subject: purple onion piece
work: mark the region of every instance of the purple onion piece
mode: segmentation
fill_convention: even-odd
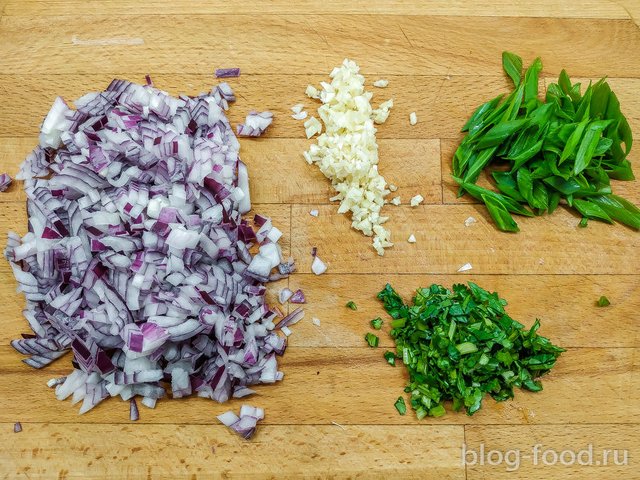
[[[12,178],[6,173],[2,173],[1,175],[0,173],[0,192],[4,191],[9,187],[12,182]]]
[[[306,299],[304,294],[302,290],[298,289],[291,297],[290,300],[289,298],[290,303],[297,304],[302,304],[306,303]]]
[[[130,419],[131,421],[135,421],[139,420],[139,412],[135,397],[130,399]]]
[[[240,75],[240,68],[221,68],[215,70],[215,77],[218,78],[226,78],[239,77]]]
[[[14,425],[14,433],[18,433],[22,431],[22,426],[20,422],[16,422]]]

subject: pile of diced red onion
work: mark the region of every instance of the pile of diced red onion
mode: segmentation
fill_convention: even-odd
[[[90,93],[75,101],[75,111],[58,97],[41,127],[40,143],[22,165],[20,174],[28,199],[29,232],[23,238],[11,232],[5,253],[28,304],[24,314],[33,332],[11,343],[19,352],[30,356],[23,361],[36,368],[42,368],[71,350],[73,369],[68,376],[50,381],[60,401],[72,395],[74,403],[82,401],[81,414],[110,396],[131,400],[131,419],[138,419],[137,396],[149,408],[170,391],[174,398],[196,395],[221,402],[253,393],[249,386],[282,380],[275,357],[285,351],[286,339],[274,332],[278,311],[265,304],[265,282],[286,276],[294,269],[292,259],[283,260],[278,241],[282,233],[266,218],[256,214],[253,226],[241,217],[251,209],[247,168],[239,159],[239,144],[224,112],[235,98],[229,86],[222,82],[206,95],[173,97],[153,87],[115,79],[104,92]],[[250,133],[266,128],[269,115],[262,114]],[[302,313],[298,311],[278,322],[286,326],[300,319]]]

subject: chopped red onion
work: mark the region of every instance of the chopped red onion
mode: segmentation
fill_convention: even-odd
[[[22,426],[20,422],[16,422],[14,425],[14,433],[18,433],[22,431]]]
[[[248,439],[252,437],[256,429],[257,422],[264,419],[264,412],[262,408],[249,406],[250,405],[242,405],[239,417],[233,411],[228,411],[218,416],[217,419],[226,426],[234,431],[243,438]]]
[[[215,77],[218,78],[226,78],[239,77],[240,75],[240,68],[221,68],[215,70]]]
[[[292,312],[281,320],[275,325],[275,329],[280,329],[283,327],[292,325],[297,323],[304,318],[304,312],[300,306]]]
[[[261,136],[273,120],[273,115],[271,112],[267,111],[259,113],[252,110],[246,117],[244,124],[239,124],[237,127],[237,134],[240,136],[247,136],[256,137]]]
[[[306,303],[306,299],[304,294],[302,290],[298,289],[291,297],[290,300],[289,298],[290,303],[297,304],[302,304]]]
[[[2,173],[1,175],[0,173],[0,192],[2,192],[6,190],[12,182],[12,180],[10,176],[6,173]]]
[[[130,399],[130,419],[131,421],[135,421],[139,420],[139,412],[135,397]]]
[[[142,404],[151,408],[170,391],[174,398],[196,395],[221,402],[253,393],[248,386],[278,381],[284,375],[277,370],[276,356],[284,354],[286,339],[272,331],[277,314],[266,305],[264,283],[293,271],[293,262],[284,264],[278,243],[281,234],[266,217],[256,215],[257,232],[241,216],[251,209],[247,169],[239,158],[239,144],[224,112],[235,98],[228,84],[222,82],[209,93],[194,97],[173,97],[153,87],[149,77],[145,86],[115,79],[104,92],[90,93],[75,101],[76,111],[58,97],[42,125],[39,145],[24,161],[18,178],[24,180],[30,231],[22,238],[10,232],[5,253],[28,304],[24,315],[34,333],[11,342],[16,351],[29,356],[23,362],[40,369],[71,350],[73,370],[66,378],[49,381],[60,401],[70,397],[74,403],[82,402],[80,413],[86,412],[109,396],[131,401],[130,417],[137,417],[136,395],[142,397]],[[259,115],[247,127],[264,130],[273,117]],[[256,243],[260,250],[254,257],[249,250]],[[295,323],[290,315],[280,322]]]
[[[319,275],[320,275],[326,272],[327,268],[326,264],[316,255],[314,255],[314,259],[312,265],[312,270],[314,274]]]
[[[281,304],[285,304],[294,294],[290,289],[285,287],[279,293],[279,301]]]

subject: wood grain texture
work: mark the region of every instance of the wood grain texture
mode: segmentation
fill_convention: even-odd
[[[364,5],[347,0],[331,0],[321,3],[314,0],[305,0],[293,2],[282,0],[263,0],[259,2],[246,2],[239,0],[218,0],[199,3],[186,0],[179,0],[168,3],[157,0],[140,3],[127,0],[110,0],[100,2],[99,9],[94,2],[87,2],[80,0],[63,1],[21,0],[7,0],[4,15],[65,15],[94,14],[98,13],[115,15],[168,14],[176,15],[191,14],[241,14],[245,15],[262,14],[360,14],[411,15],[484,16],[580,18],[627,19],[633,12],[616,2],[604,0],[536,0],[532,1],[494,0],[482,0],[471,3],[463,0],[430,0],[418,2],[411,0],[369,0]],[[632,1],[622,3],[628,3],[631,8]]]
[[[640,40],[640,31],[631,20],[603,20],[536,18],[455,17],[360,15],[271,15],[254,17],[243,15],[186,15],[182,16],[148,15],[125,17],[104,15],[52,17],[4,17],[0,29],[4,41],[0,47],[0,69],[15,73],[105,73],[131,70],[131,66],[144,73],[205,73],[220,65],[238,65],[247,73],[280,73],[284,71],[325,74],[346,57],[357,58],[363,68],[375,74],[495,75],[505,45],[528,59],[544,53],[547,72],[558,73],[564,67],[576,75],[595,75],[604,69],[610,76],[635,77],[640,73],[640,51],[634,47]],[[580,54],[570,47],[574,38],[580,38]],[[363,56],[363,46],[367,46],[372,54]],[[529,41],[530,35],[536,35],[535,45]],[[65,57],[73,58],[72,62],[60,62]]]
[[[461,446],[464,442],[462,426],[350,426],[343,429],[337,426],[311,426],[289,425],[261,427],[252,441],[247,442],[229,433],[224,426],[213,426],[207,423],[203,425],[83,425],[27,423],[19,436],[12,433],[12,424],[0,424],[1,438],[5,446],[0,452],[0,463],[19,478],[68,478],[93,479],[116,478],[191,479],[196,478],[219,479],[266,479],[323,478],[341,476],[382,479],[397,476],[410,479],[437,478],[454,480],[465,478],[465,471],[460,461]],[[69,458],[63,464],[52,460],[61,457]]]
[[[541,320],[541,334],[563,347],[640,347],[640,337],[637,330],[637,312],[640,308],[640,283],[637,276],[609,275],[454,275],[399,275],[395,274],[377,275],[345,274],[339,275],[328,273],[319,277],[312,274],[299,274],[291,277],[289,287],[293,290],[300,288],[304,291],[308,302],[305,308],[306,320],[296,325],[295,334],[291,339],[292,345],[310,347],[350,347],[364,345],[363,335],[369,328],[369,320],[380,316],[384,321],[383,333],[379,335],[381,348],[393,348],[393,340],[386,334],[390,318],[381,311],[381,304],[376,295],[388,281],[405,300],[410,301],[417,288],[437,283],[449,287],[456,283],[474,282],[489,290],[497,292],[508,301],[507,312],[515,319],[529,327],[537,317]],[[597,307],[596,303],[602,294],[612,301],[608,308]],[[354,301],[358,308],[355,312],[345,306],[348,301]],[[319,328],[310,321],[314,317],[321,321]],[[606,318],[615,318],[615,327],[608,323]]]
[[[316,245],[320,259],[328,263],[328,272],[342,274],[355,272],[376,274],[397,273],[448,274],[455,273],[463,264],[472,263],[473,273],[490,274],[637,274],[640,268],[640,259],[634,253],[640,244],[638,232],[624,226],[590,222],[588,229],[578,228],[580,217],[563,208],[558,209],[553,215],[516,218],[521,230],[518,234],[506,234],[497,230],[482,205],[421,205],[417,207],[387,205],[382,211],[392,216],[386,225],[391,230],[394,244],[381,259],[370,246],[370,240],[350,228],[350,222],[345,216],[337,214],[335,206],[317,205],[319,217],[311,217],[308,213],[308,206],[292,205],[292,252],[303,272],[309,272],[312,259],[309,248]],[[466,228],[464,222],[470,215],[477,219],[476,224]],[[418,242],[412,245],[406,241],[413,233]],[[595,252],[591,256],[584,252]]]
[[[405,424],[417,425],[428,424],[533,424],[640,423],[640,402],[635,401],[640,384],[638,372],[640,358],[638,348],[582,348],[570,349],[562,355],[551,373],[542,379],[544,390],[538,393],[517,391],[513,401],[497,403],[490,398],[484,400],[482,409],[472,417],[452,412],[441,418],[419,420],[412,414],[399,416],[393,405],[407,382],[407,372],[402,368],[389,366],[382,356],[386,348],[373,349],[366,346],[353,348],[341,347],[309,348],[296,346],[293,332],[288,350],[279,362],[279,368],[286,374],[280,384],[256,386],[256,397],[233,400],[223,405],[201,398],[159,401],[153,411],[142,407],[140,423],[155,423],[216,424],[215,416],[230,409],[237,411],[243,403],[259,405],[268,413],[263,423],[276,425],[343,424],[366,424],[370,425]],[[67,359],[60,360],[43,371],[34,371],[18,361],[23,357],[6,345],[0,348],[0,389],[3,393],[3,407],[0,411],[0,422],[108,423],[129,424],[129,404],[118,399],[106,400],[85,415],[78,416],[79,405],[59,402],[45,383],[48,379],[70,373]],[[362,331],[366,330],[365,319]]]
[[[484,208],[468,197],[457,198],[450,177],[450,159],[461,137],[460,127],[479,104],[510,88],[500,66],[504,48],[522,55],[526,65],[539,55],[544,62],[540,91],[564,68],[583,83],[607,75],[635,134],[640,131],[640,54],[639,3],[634,0],[481,0],[473,3],[460,0],[283,1],[163,1],[0,0],[0,170],[12,173],[36,143],[40,123],[57,94],[70,101],[89,91],[101,90],[115,77],[141,82],[148,72],[157,86],[173,94],[198,94],[215,86],[214,68],[239,65],[243,76],[229,80],[239,100],[227,113],[235,125],[252,109],[273,110],[276,119],[262,139],[241,139],[241,156],[249,167],[254,210],[270,215],[283,233],[283,254],[295,256],[300,273],[269,286],[268,300],[273,303],[280,288],[304,289],[306,318],[295,326],[279,368],[286,374],[281,384],[259,386],[257,396],[221,405],[206,399],[162,400],[154,411],[141,407],[140,422],[128,422],[128,404],[111,398],[81,417],[69,401],[58,403],[45,381],[69,372],[68,356],[39,371],[28,368],[7,342],[28,330],[21,313],[24,303],[6,262],[0,262],[0,303],[3,307],[0,359],[0,478],[167,478],[299,478],[540,479],[640,479],[636,458],[640,455],[640,341],[637,322],[640,305],[639,234],[627,228],[590,222],[589,229],[577,229],[578,216],[562,209],[550,216],[518,220],[522,231],[515,236],[496,231]],[[389,281],[407,300],[418,286],[473,281],[509,300],[508,313],[527,326],[540,317],[542,334],[567,349],[538,394],[518,391],[513,401],[497,403],[488,398],[474,417],[449,412],[444,418],[419,421],[410,413],[400,417],[393,406],[408,378],[403,368],[388,366],[381,355],[393,346],[384,325],[378,350],[366,347],[363,337],[373,317],[387,318],[374,295]],[[385,206],[395,245],[382,259],[370,249],[370,239],[351,230],[349,218],[337,214],[328,181],[301,157],[308,145],[301,122],[291,118],[290,106],[300,102],[314,115],[318,105],[304,95],[305,86],[327,80],[330,70],[347,56],[358,62],[369,86],[380,77],[391,81],[386,89],[372,88],[374,105],[391,97],[395,103],[388,121],[378,128],[381,173],[397,187],[404,206]],[[461,448],[530,451],[539,442],[546,449],[628,449],[629,465],[587,466],[536,466],[524,458],[516,472],[507,472],[504,465],[463,465]],[[246,403],[266,408],[266,417],[251,442],[243,441],[216,422],[215,415]],[[18,181],[0,196],[0,239],[10,230],[26,232],[25,196]],[[310,274],[310,247],[317,246],[330,271],[321,277]],[[640,204],[639,182],[614,182],[614,192]],[[418,192],[429,204],[410,209],[405,203]],[[607,309],[594,306],[601,294],[612,300]],[[469,261],[473,271],[459,275],[456,270]],[[417,112],[418,125],[409,126],[408,113]],[[635,167],[640,157],[634,148],[629,158]],[[467,228],[463,222],[471,215],[479,222]],[[24,431],[13,434],[15,421],[22,422]],[[419,240],[413,246],[405,241],[412,232]],[[355,312],[344,306],[351,299],[359,306]],[[317,219],[308,214],[313,207],[321,212]]]

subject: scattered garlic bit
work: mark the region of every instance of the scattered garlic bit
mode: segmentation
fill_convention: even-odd
[[[287,337],[291,335],[292,331],[286,326],[283,326],[281,329],[282,333]]]
[[[468,271],[472,269],[472,265],[470,263],[466,263],[458,269],[458,272],[463,272]]]
[[[291,110],[292,112],[298,114],[296,113],[300,113],[304,108],[304,105],[302,104],[297,104],[293,106],[292,105]]]
[[[417,206],[424,201],[424,198],[419,194],[417,194],[417,195],[412,198],[411,197],[410,204],[413,207]]]
[[[373,111],[373,119],[376,124],[381,124],[385,122],[389,116],[390,110],[393,106],[393,101],[394,100],[390,99],[382,103],[381,103],[379,107]]]
[[[359,72],[359,68],[354,61],[345,60],[341,66],[334,68],[330,75],[331,83],[322,82],[320,96],[323,105],[318,109],[318,113],[324,124],[325,131],[304,155],[307,162],[317,164],[323,174],[330,179],[337,193],[330,201],[340,201],[339,213],[352,212],[352,227],[368,236],[373,236],[373,246],[379,255],[384,255],[384,248],[392,246],[389,232],[381,226],[388,218],[380,215],[381,209],[389,192],[386,188],[386,181],[378,172],[378,148],[375,135],[376,131],[372,119],[373,113],[370,101],[373,94],[364,90],[364,78]]]
[[[543,258],[539,258],[538,263],[540,265],[544,265],[545,262]]]
[[[296,120],[302,120],[306,118],[307,118],[308,115],[306,111],[300,111],[302,112],[295,113],[290,116]]]
[[[388,190],[389,188],[390,192],[394,192],[398,190],[398,188],[397,186],[393,184],[389,184],[388,186]]]
[[[416,243],[416,239],[414,235],[412,234],[411,234],[408,239],[407,241],[410,243]]]
[[[477,221],[473,216],[469,216],[464,222],[465,227],[468,227],[476,223],[477,223]]]
[[[415,112],[411,112],[409,116],[410,122],[410,123],[412,126],[417,124],[417,120],[418,122],[417,116]]]
[[[316,209],[314,209],[309,212],[311,216],[316,217],[320,216],[319,215],[319,211]]]
[[[400,196],[396,196],[389,202],[392,204],[397,206],[401,204],[401,200]]]
[[[389,82],[388,80],[384,79],[380,79],[375,81],[374,80],[373,84],[375,87],[384,88],[388,86]]]
[[[303,123],[304,125],[307,138],[310,138],[316,134],[321,133],[322,129],[322,125],[315,117],[311,117]]]
[[[314,99],[318,99],[319,97],[319,91],[314,86],[310,85],[308,85],[306,89],[305,94],[309,97]]]
[[[313,317],[312,320],[313,325],[317,326],[318,328],[321,324],[321,322],[319,318]]]

